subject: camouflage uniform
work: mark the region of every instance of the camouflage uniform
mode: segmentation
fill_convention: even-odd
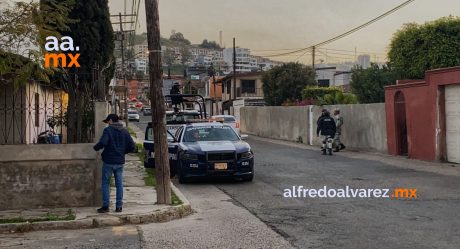
[[[336,126],[336,131],[334,139],[334,147],[336,148],[336,152],[337,151],[344,148],[345,146],[341,143],[340,139],[341,133],[341,128],[343,124],[343,117],[339,116],[341,115],[339,114],[335,116]]]

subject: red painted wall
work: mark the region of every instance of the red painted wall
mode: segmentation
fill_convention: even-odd
[[[444,121],[445,113],[439,113],[438,119],[438,109],[442,107],[438,105],[438,101],[443,104],[443,98],[440,102],[438,90],[443,91],[444,85],[453,84],[460,84],[460,67],[451,68],[427,71],[424,81],[399,81],[396,85],[385,87],[385,99],[387,130],[387,138],[388,152],[396,156],[398,152],[394,99],[396,92],[401,91],[405,97],[408,147],[408,156],[411,158],[433,161],[445,158],[444,151],[439,149],[445,147],[445,142],[436,138],[436,132],[439,128],[439,134],[445,135],[445,128],[442,124]]]

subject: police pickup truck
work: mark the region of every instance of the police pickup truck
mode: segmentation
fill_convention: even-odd
[[[201,119],[201,114],[197,111],[190,111],[185,111],[176,112],[172,111],[166,111],[166,123],[168,131],[167,135],[168,137],[168,142],[172,142],[174,139],[172,134],[175,134],[176,130],[184,124],[186,124],[188,120],[197,119]],[[155,159],[154,161],[155,155],[154,148],[153,131],[153,127],[152,122],[149,122],[146,128],[144,142],[144,151],[145,155],[144,160],[144,168],[155,168]],[[170,161],[171,159],[171,148],[167,148],[170,154]],[[173,170],[171,170],[172,177],[174,174]]]

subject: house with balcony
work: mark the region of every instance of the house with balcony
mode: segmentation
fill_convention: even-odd
[[[351,91],[351,85],[352,69],[355,63],[344,63],[342,64],[320,64],[315,67],[316,75],[316,80],[319,86],[328,87],[341,87],[345,91]]]
[[[250,50],[245,48],[236,48],[235,51],[235,71],[238,73],[245,73],[253,71],[254,68],[251,66],[254,66],[250,63],[253,62],[250,57]],[[223,59],[226,63],[228,66],[228,71],[224,72],[224,74],[228,74],[232,73],[231,71],[233,68],[233,48],[227,48],[223,50]]]
[[[262,72],[249,72],[245,73],[237,73],[234,78],[233,74],[228,75],[220,80],[216,80],[216,82],[222,84],[222,100],[219,106],[219,110],[221,110],[221,113],[225,114],[234,115],[239,121],[239,108],[246,106],[264,106],[265,104],[264,98],[262,76]]]

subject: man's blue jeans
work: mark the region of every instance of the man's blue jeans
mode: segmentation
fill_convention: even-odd
[[[121,208],[123,205],[123,184],[122,180],[123,170],[123,164],[111,164],[103,163],[102,172],[102,189],[103,207],[109,208],[110,204],[110,178],[113,174],[115,178],[116,192],[116,208]]]

